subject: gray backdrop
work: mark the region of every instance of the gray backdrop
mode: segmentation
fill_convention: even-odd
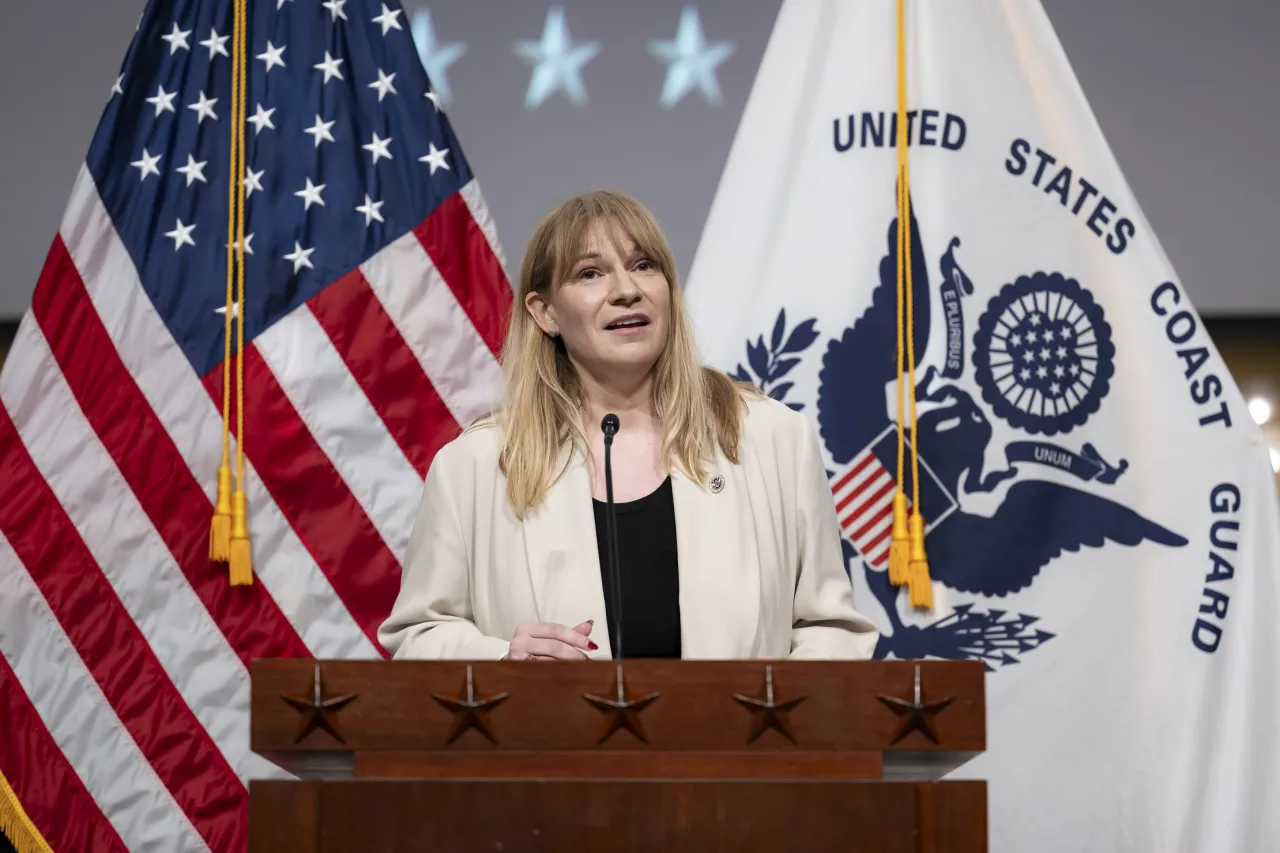
[[[689,0],[709,43],[733,45],[714,71],[723,100],[716,106],[696,88],[668,109],[660,103],[667,65],[650,47],[652,40],[674,42],[686,0],[561,0],[572,43],[597,43],[598,52],[580,68],[586,103],[576,105],[560,90],[532,110],[526,107],[531,65],[515,51],[517,41],[540,42],[551,4],[529,0],[406,0],[419,44],[426,43],[428,13],[434,43],[427,60],[444,65],[452,100],[446,105],[495,216],[512,272],[536,219],[560,198],[604,184],[628,189],[654,208],[669,232],[683,272],[688,271],[717,182],[780,0]],[[1272,215],[1280,180],[1273,158],[1280,127],[1276,81],[1280,79],[1280,3],[1248,0],[1043,0],[1137,198],[1202,312],[1213,314],[1260,312],[1280,314],[1280,295],[1270,251],[1280,235]],[[5,0],[0,35],[0,276],[0,319],[24,312],[75,176],[144,3],[140,0]]]

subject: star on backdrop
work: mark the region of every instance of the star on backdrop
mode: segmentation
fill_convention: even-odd
[[[522,41],[517,43],[515,50],[523,58],[534,66],[525,98],[526,109],[535,109],[556,92],[561,91],[576,105],[586,105],[587,93],[581,77],[582,67],[599,53],[599,44],[594,42],[573,44],[562,7],[552,7],[547,14],[541,41],[537,42]]]
[[[467,48],[464,43],[438,43],[429,10],[422,9],[415,14],[411,28],[412,34],[421,61],[427,73],[435,94],[439,100],[433,99],[433,103],[449,103],[452,97],[447,72],[448,67],[465,54]]]
[[[696,88],[708,103],[719,106],[723,100],[716,74],[716,68],[735,51],[735,46],[729,42],[707,43],[696,7],[687,7],[682,11],[675,38],[670,41],[652,40],[648,46],[650,52],[668,63],[667,71],[660,100],[661,107],[671,108]]]

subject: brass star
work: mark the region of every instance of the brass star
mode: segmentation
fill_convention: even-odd
[[[747,742],[752,743],[767,729],[772,728],[780,732],[793,743],[797,743],[787,713],[793,710],[806,699],[808,695],[803,695],[781,702],[775,701],[772,666],[770,663],[766,668],[764,688],[764,696],[760,698],[734,694],[733,699],[753,714],[753,721]]]
[[[625,727],[643,742],[648,743],[639,714],[643,710],[659,697],[659,693],[655,692],[639,699],[627,699],[622,666],[618,665],[616,671],[616,698],[603,698],[584,693],[583,698],[605,714],[597,744],[603,743],[615,732]]]
[[[901,728],[891,744],[896,744],[913,730],[919,730],[935,743],[940,743],[932,724],[930,717],[939,713],[951,704],[956,697],[952,696],[944,699],[925,702],[923,696],[920,664],[916,663],[915,669],[913,701],[909,701],[894,697],[878,694],[879,700],[898,715],[906,717]]]
[[[465,697],[448,697],[432,693],[433,698],[454,715],[453,724],[446,743],[452,743],[469,728],[474,728],[494,744],[497,742],[488,714],[508,697],[508,693],[502,693],[483,699],[477,698],[472,665],[468,664],[463,689]]]
[[[281,696],[282,701],[307,716],[301,721],[295,743],[299,743],[317,728],[324,730],[341,743],[345,743],[336,717],[336,713],[358,697],[352,694],[324,699],[322,693],[320,663],[316,660],[314,669],[313,688],[309,697],[295,696]]]

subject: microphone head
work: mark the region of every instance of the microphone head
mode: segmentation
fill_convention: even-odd
[[[619,431],[620,427],[620,422],[616,414],[610,413],[604,416],[601,423],[601,428],[605,436],[611,437]]]

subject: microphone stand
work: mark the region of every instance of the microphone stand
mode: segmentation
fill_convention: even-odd
[[[611,463],[611,450],[613,439],[620,427],[619,418],[614,414],[607,414],[602,421],[602,429],[604,436],[604,463],[606,494],[606,533],[609,568],[612,590],[612,599],[614,618],[614,636],[610,638],[615,660],[623,659],[623,626],[621,584],[618,550],[617,525],[614,497]]]

